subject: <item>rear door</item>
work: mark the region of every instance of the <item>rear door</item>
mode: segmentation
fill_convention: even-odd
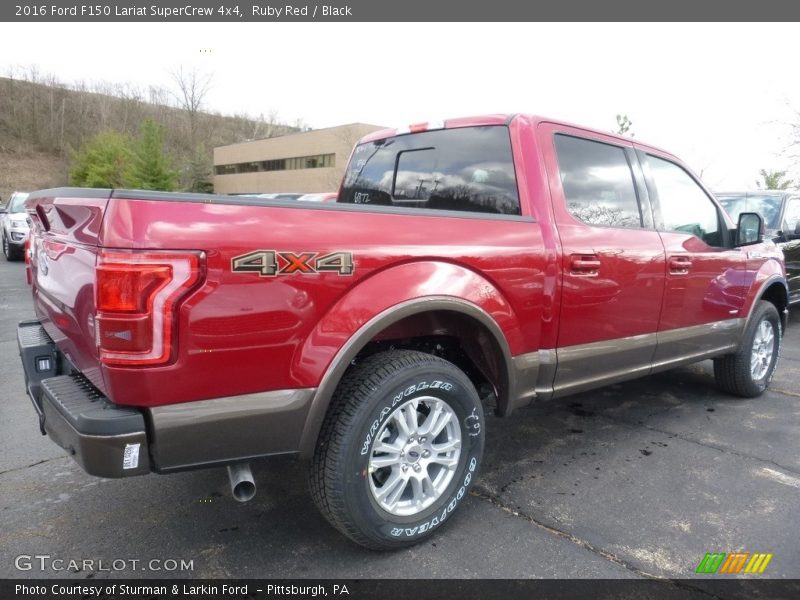
[[[643,178],[632,145],[614,137],[557,124],[541,123],[538,130],[539,142],[548,172],[553,211],[562,247],[562,292],[557,349],[558,365],[554,383],[555,393],[561,395],[644,374],[649,371],[656,347],[658,325],[664,290],[665,254],[659,234],[655,230]]]
[[[640,148],[638,154],[644,171],[656,225],[665,247],[667,267],[666,284],[659,325],[659,342],[654,363],[655,368],[703,356],[736,345],[743,323],[740,314],[750,282],[746,251],[732,247],[731,233],[720,208],[695,177],[671,156]]]

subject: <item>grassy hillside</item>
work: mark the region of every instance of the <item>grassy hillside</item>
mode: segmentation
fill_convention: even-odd
[[[165,131],[165,144],[180,174],[182,188],[188,189],[199,180],[212,181],[212,152],[214,147],[252,139],[260,139],[297,131],[299,128],[278,123],[274,116],[254,118],[244,115],[224,115],[202,111],[202,88],[180,89],[176,95],[165,89],[152,86],[145,89],[126,85],[96,84],[81,83],[68,86],[51,77],[45,78],[30,70],[21,77],[0,77],[0,197],[4,203],[12,191],[67,185],[70,158],[83,142],[103,130],[110,129],[135,136],[142,121],[149,118],[162,125]],[[203,85],[202,81],[187,80],[189,85]]]

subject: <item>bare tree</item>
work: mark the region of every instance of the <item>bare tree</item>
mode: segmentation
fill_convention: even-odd
[[[631,130],[633,123],[628,117],[627,114],[617,114],[616,116],[617,128],[618,126],[616,133],[620,135],[628,134],[632,137],[636,136]]]
[[[353,129],[342,129],[335,133],[335,137],[342,143],[342,147],[352,149],[366,132]],[[346,164],[336,164],[334,168],[330,170],[326,177],[326,183],[330,191],[338,191],[340,185],[346,168]]]
[[[212,79],[211,75],[198,73],[197,69],[185,70],[182,66],[170,73],[177,89],[173,94],[179,105],[186,112],[189,129],[189,141],[190,149],[194,149],[197,142],[199,119],[204,99],[210,88]]]

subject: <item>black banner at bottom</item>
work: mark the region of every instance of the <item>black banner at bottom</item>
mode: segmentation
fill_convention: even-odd
[[[628,600],[639,599],[669,600],[683,598],[734,600],[756,598],[800,598],[800,580],[740,579],[721,579],[700,578],[688,580],[578,580],[443,580],[421,579],[389,580],[77,580],[0,580],[0,597],[4,600],[29,598],[34,599],[82,600],[87,598],[140,600],[163,599],[187,600],[283,598],[293,599],[340,598],[344,599],[421,600],[429,598],[463,600],[568,599],[589,598],[596,600],[624,598]]]

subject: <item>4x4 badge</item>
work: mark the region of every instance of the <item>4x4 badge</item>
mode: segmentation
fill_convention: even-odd
[[[278,275],[303,274],[314,274],[326,272],[335,272],[342,276],[351,276],[355,269],[352,252],[337,252],[321,255],[315,252],[282,252],[270,250],[257,250],[252,252],[234,257],[231,262],[233,272],[256,272],[263,277],[269,277]]]

